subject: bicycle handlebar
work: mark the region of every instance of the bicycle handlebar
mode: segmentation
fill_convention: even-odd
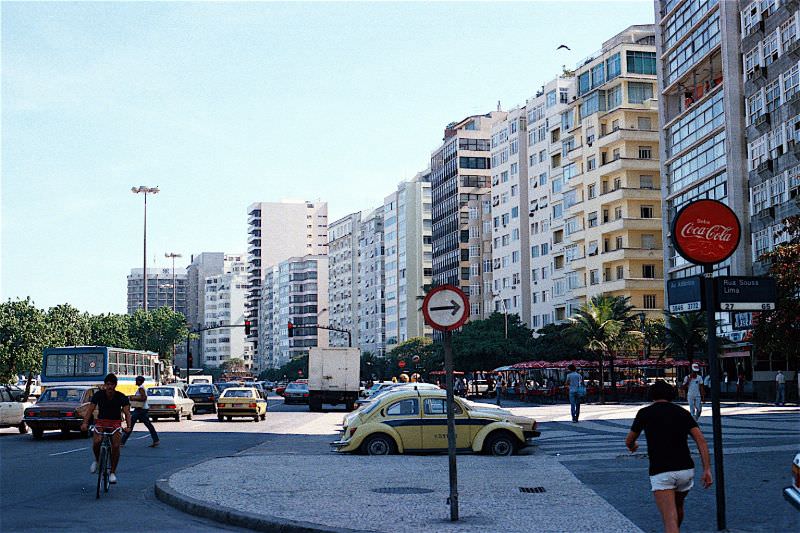
[[[101,435],[104,435],[113,436],[115,433],[123,431],[123,428],[121,426],[117,428],[110,432],[100,431],[98,431],[95,425],[90,425],[89,430]]]

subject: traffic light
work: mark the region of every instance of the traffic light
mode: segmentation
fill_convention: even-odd
[[[190,352],[187,357],[187,366],[188,368],[192,368],[193,366],[193,356]]]
[[[244,323],[244,329],[245,335],[248,335],[249,337],[251,330],[251,322],[248,320],[247,319]]]
[[[288,337],[290,337],[290,338],[294,336],[294,325],[290,320],[287,324],[288,332]]]

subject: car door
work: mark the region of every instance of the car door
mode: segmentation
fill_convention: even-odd
[[[392,403],[385,408],[384,415],[385,413],[384,423],[392,427],[399,434],[402,441],[403,448],[406,450],[417,450],[423,448],[422,441],[422,428],[420,424],[420,416],[419,401],[416,397],[400,399]]]
[[[423,448],[427,450],[442,450],[448,448],[447,431],[447,414],[445,398],[423,398]],[[469,418],[455,401],[456,449],[466,449],[471,447],[472,435]]]
[[[8,425],[12,424],[11,417],[11,407],[12,399],[10,394],[6,388],[0,388],[0,426]]]

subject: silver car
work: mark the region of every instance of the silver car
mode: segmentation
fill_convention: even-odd
[[[149,414],[151,419],[155,420],[159,418],[170,417],[179,423],[182,416],[190,420],[195,412],[195,406],[194,401],[189,398],[181,386],[160,386],[147,388],[147,401],[149,405]]]

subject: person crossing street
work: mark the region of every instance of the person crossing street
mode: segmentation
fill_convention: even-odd
[[[138,402],[142,406],[135,406],[131,418],[131,431],[137,422],[142,422],[149,431],[152,439],[152,443],[149,447],[157,447],[160,442],[159,437],[149,417],[149,405],[146,391],[143,385],[145,380],[144,376],[137,376],[136,383],[138,389],[135,395],[129,397],[130,402]],[[122,437],[121,446],[125,445],[131,433],[129,432]]]
[[[694,363],[690,374],[684,378],[683,387],[686,392],[687,399],[692,417],[697,421],[700,418],[702,410],[702,404],[704,400],[703,382],[703,378],[699,376],[700,366],[696,363]]]

